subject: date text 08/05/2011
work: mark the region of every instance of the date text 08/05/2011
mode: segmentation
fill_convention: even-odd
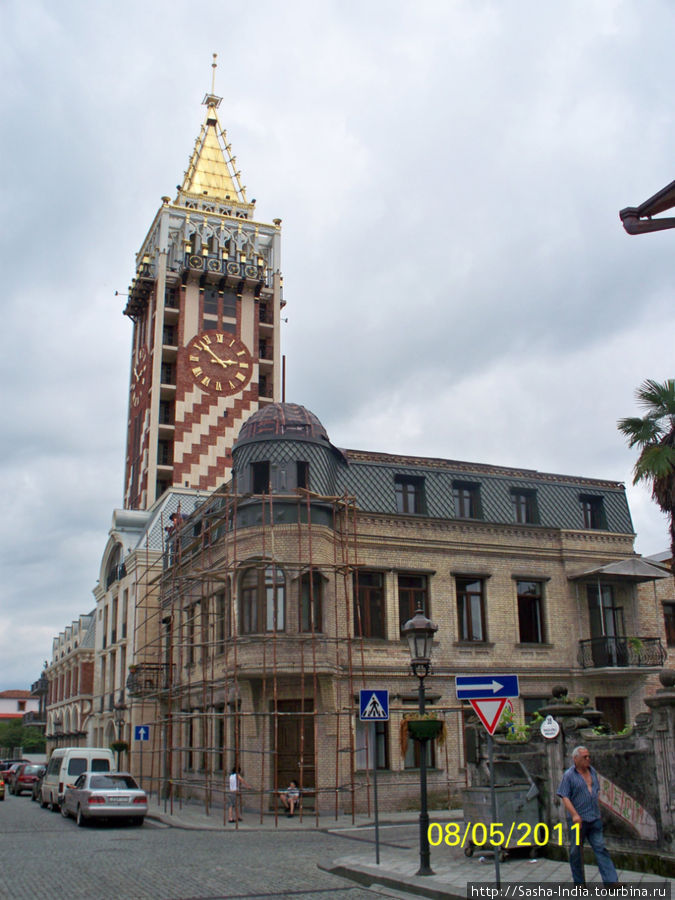
[[[443,825],[437,822],[430,822],[427,833],[430,846],[438,846],[442,844],[452,847],[472,845],[478,847],[486,846],[493,847],[519,847],[545,846],[550,842],[562,846],[564,831],[562,823],[558,823],[551,827],[542,822],[537,823],[533,826],[528,823],[489,823],[460,823],[454,822]],[[580,844],[580,824],[573,824],[571,828],[571,835],[577,846]]]

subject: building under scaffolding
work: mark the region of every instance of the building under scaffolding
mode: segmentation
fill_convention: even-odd
[[[144,772],[167,798],[200,798],[206,806],[222,805],[231,769],[237,766],[252,789],[260,815],[280,809],[278,797],[293,779],[301,789],[304,814],[352,812],[369,808],[373,753],[382,772],[380,790],[389,806],[415,800],[419,778],[394,760],[399,742],[390,742],[387,723],[378,723],[376,736],[358,721],[358,690],[396,685],[395,717],[415,707],[414,685],[406,672],[408,650],[400,641],[398,616],[394,624],[394,646],[387,640],[381,574],[364,570],[359,560],[358,509],[353,495],[311,491],[324,473],[324,487],[335,487],[335,463],[346,458],[329,443],[320,423],[302,408],[284,405],[284,421],[271,435],[267,429],[279,410],[268,406],[246,425],[235,448],[235,480],[209,498],[187,520],[175,513],[163,554],[162,567],[139,598],[136,620],[136,661],[126,687],[155,740],[145,753]],[[432,784],[447,803],[463,779],[458,770],[459,747],[455,728],[452,741],[431,750]],[[407,761],[409,769],[416,768],[415,748],[411,743]],[[408,608],[423,599],[411,587]],[[355,582],[363,602],[353,602]],[[275,442],[274,460],[270,459],[270,437]],[[450,754],[455,762],[451,778]]]
[[[514,713],[519,720],[543,703],[560,681],[598,705],[623,698],[626,719],[634,717],[662,660],[662,626],[655,605],[639,602],[634,568],[606,565],[632,555],[632,527],[622,484],[438,459],[336,449],[317,418],[299,405],[274,403],[255,412],[243,426],[233,449],[233,479],[208,497],[188,489],[172,489],[148,511],[118,511],[103,560],[97,596],[97,626],[93,713],[86,726],[89,743],[108,744],[121,735],[131,746],[125,764],[169,804],[195,801],[222,816],[231,769],[239,767],[248,786],[244,805],[261,815],[279,815],[279,796],[293,778],[303,791],[302,814],[316,817],[369,810],[372,763],[378,767],[378,792],[382,809],[409,809],[418,802],[418,743],[399,743],[402,718],[417,709],[417,692],[400,626],[420,608],[439,625],[427,695],[428,708],[445,721],[447,740],[427,744],[431,800],[446,805],[465,783],[463,710],[454,693],[456,673],[518,673],[521,691]],[[358,721],[358,693],[361,688],[390,690],[391,720],[367,726]],[[639,660],[620,654],[601,630],[608,615],[620,616],[625,635],[640,636]],[[124,724],[115,725],[115,708],[124,705]]]

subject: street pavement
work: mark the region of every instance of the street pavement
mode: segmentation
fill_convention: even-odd
[[[26,797],[8,797],[0,806],[0,900],[143,900],[227,900],[262,898],[299,898],[303,900],[374,900],[378,897],[403,898],[417,896],[464,898],[468,883],[495,884],[494,861],[486,857],[482,863],[479,851],[469,860],[460,848],[440,846],[431,850],[431,863],[436,875],[422,878],[415,875],[418,865],[418,833],[416,813],[383,814],[380,829],[380,865],[376,865],[373,822],[367,816],[323,816],[317,829],[314,815],[277,819],[246,808],[241,823],[223,824],[223,809],[215,809],[207,816],[201,804],[152,802],[150,815],[142,829],[112,823],[79,829],[75,822],[43,809]],[[515,855],[501,864],[501,883],[549,884],[569,881],[568,864],[541,859],[533,861]],[[654,883],[666,881],[637,873],[621,872],[622,882]],[[433,811],[431,821],[461,821],[461,812]],[[588,880],[598,882],[597,868],[587,866]]]
[[[353,817],[345,815],[319,817],[318,828],[326,833],[361,840],[368,843],[368,848],[331,859],[320,864],[320,869],[367,886],[381,887],[401,896],[415,895],[436,898],[466,898],[468,883],[494,886],[496,879],[495,861],[492,854],[476,849],[473,856],[467,858],[461,848],[441,845],[431,849],[431,866],[435,875],[418,877],[419,853],[416,833],[412,848],[410,839],[392,844],[387,835],[403,826],[417,826],[417,813],[383,813],[380,822],[380,862],[376,863],[373,817],[361,815]],[[264,831],[276,830],[300,832],[317,829],[317,819],[313,813],[290,819],[248,810],[244,813],[242,822],[223,824],[223,810],[215,809],[206,816],[203,806],[155,800],[151,808],[151,817],[174,828],[219,830]],[[501,884],[571,885],[569,863],[514,853],[499,864]],[[675,880],[640,872],[618,870],[620,883],[635,886],[669,885],[672,890]],[[462,810],[430,811],[430,821],[437,822],[462,821]],[[597,866],[586,864],[585,870],[587,885],[600,887],[602,883]]]

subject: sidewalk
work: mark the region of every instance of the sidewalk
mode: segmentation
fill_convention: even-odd
[[[495,885],[495,868],[493,856],[477,849],[472,857],[466,857],[461,849],[441,846],[431,848],[431,866],[435,875],[423,877],[415,876],[419,866],[419,855],[417,847],[413,850],[387,846],[387,831],[391,826],[418,823],[416,812],[383,813],[380,820],[380,865],[376,865],[374,842],[368,850],[343,856],[319,867],[324,870],[366,886],[375,885],[425,897],[464,900],[467,896],[467,884],[471,882]],[[281,814],[275,819],[274,814],[256,812],[245,810],[242,822],[223,824],[224,810],[217,806],[207,816],[202,805],[151,799],[148,818],[170,827],[201,830],[230,831],[288,831],[315,830],[318,823],[313,812],[288,818]],[[563,883],[572,887],[568,863],[542,858],[530,859],[527,855],[512,854],[499,865],[501,886],[512,883],[538,885]],[[337,833],[373,827],[372,817],[360,815],[354,817],[341,814],[336,821],[334,814],[319,817],[318,829],[328,833]],[[618,870],[620,880],[625,886],[666,885],[675,886],[675,880],[647,873]],[[462,810],[433,812],[433,821],[462,821]],[[589,885],[602,885],[597,866],[586,865],[586,878]]]

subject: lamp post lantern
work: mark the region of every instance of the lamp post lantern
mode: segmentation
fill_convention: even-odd
[[[124,702],[123,693],[120,691],[119,700],[113,707],[113,719],[118,730],[117,769],[120,770],[121,750],[118,745],[122,743],[122,732],[125,720],[125,714],[127,710],[127,707]]]
[[[403,626],[402,631],[408,642],[411,658],[411,672],[419,679],[418,694],[418,709],[420,716],[425,714],[425,694],[424,679],[430,674],[433,639],[438,626],[425,616],[422,609],[418,609],[413,617]],[[434,873],[430,866],[430,850],[428,836],[429,817],[427,807],[427,748],[428,738],[415,738],[419,743],[420,767],[420,802],[419,831],[420,865],[416,875],[421,876],[433,875]]]

